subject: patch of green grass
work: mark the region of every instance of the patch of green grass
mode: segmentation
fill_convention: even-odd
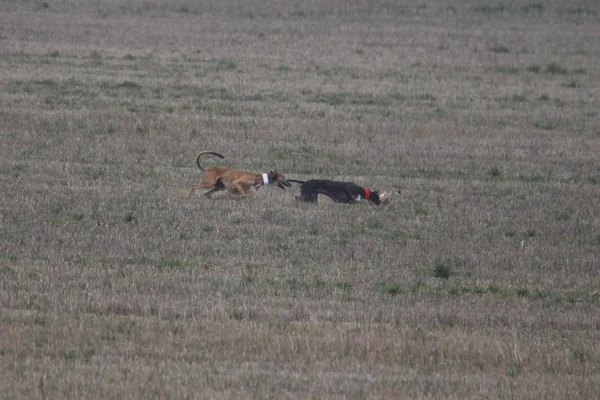
[[[0,259],[3,259],[8,261],[13,262],[17,261],[18,257],[17,254],[11,253],[0,253]],[[6,270],[3,268],[4,269],[0,269],[0,274],[5,273],[13,272],[12,270],[10,271]],[[10,267],[5,267],[8,268]]]
[[[524,174],[519,174],[518,178],[522,181],[529,183],[543,182],[548,180],[548,176],[545,175],[540,173],[533,173],[528,175]]]
[[[304,282],[296,278],[291,278],[293,279],[288,279],[286,280],[286,284],[291,291],[294,292],[306,286]]]
[[[423,216],[427,216],[429,213],[428,208],[427,210],[426,206],[418,204],[419,205],[415,205],[414,210],[415,215]]]
[[[102,340],[114,341],[120,335],[128,336],[133,333],[136,326],[136,321],[132,319],[122,319],[115,323],[108,323],[105,327],[101,335]]]
[[[533,293],[533,297],[537,298],[538,299],[546,299],[554,297],[554,295],[551,291],[545,290],[537,290]]]
[[[385,107],[391,105],[391,98],[369,94],[340,92],[331,92],[329,93],[321,93],[314,95],[309,98],[310,102],[327,104],[331,106],[348,105],[373,106],[383,106]]]
[[[418,292],[421,289],[425,287],[425,283],[421,280],[415,280],[413,283],[412,287],[412,291],[414,292]]]
[[[265,96],[263,94],[259,93],[255,93],[253,94],[247,95],[243,97],[243,100],[246,101],[263,101],[265,100]]]
[[[582,6],[578,6],[580,7],[571,7],[559,8],[558,11],[559,14],[563,14],[579,16],[597,16],[599,15],[598,11],[595,10],[591,8]]]
[[[209,223],[202,223],[200,226],[201,230],[206,233],[210,233],[214,231],[216,229],[215,226]]]
[[[187,240],[191,239],[191,235],[187,232],[181,232],[179,235],[179,239],[182,240]]]
[[[497,13],[503,13],[511,11],[511,10],[510,6],[503,4],[487,4],[485,5],[480,5],[474,6],[470,8],[470,11],[480,13],[490,14]]]
[[[72,219],[75,221],[82,221],[84,219],[85,215],[82,213],[76,213],[72,215]]]
[[[228,59],[220,59],[215,62],[215,69],[218,71],[232,71],[237,69],[237,64],[235,61]]]
[[[292,70],[292,69],[289,65],[285,64],[281,64],[275,69],[279,72],[291,72]]]
[[[176,336],[178,335],[182,335],[184,332],[184,327],[181,325],[176,324],[176,325],[171,326],[169,329],[172,335]]]
[[[84,168],[84,175],[88,177],[92,180],[97,180],[103,176],[105,172],[103,168],[99,167],[95,167],[89,166]]]
[[[507,46],[499,44],[498,44],[491,46],[490,50],[495,53],[507,53],[509,52],[509,48]]]
[[[439,168],[435,167],[431,167],[433,168],[420,168],[416,170],[416,176],[421,177],[427,179],[436,179],[441,177],[442,176],[442,172]]]
[[[451,255],[439,259],[433,263],[433,264],[430,268],[429,275],[437,278],[446,279],[450,278],[450,276],[454,275],[454,269],[458,267],[463,266],[465,262],[463,258],[457,255]]]
[[[537,73],[541,71],[541,66],[538,64],[532,64],[527,67],[527,71]]]
[[[77,350],[73,349],[70,349],[63,352],[63,358],[68,362],[73,362],[78,358],[78,354]]]
[[[600,184],[600,176],[588,176],[586,179],[586,181],[590,183],[595,185]],[[600,136],[600,133],[599,134]]]
[[[421,240],[421,234],[417,232],[408,232],[400,230],[396,230],[389,232],[388,236],[387,234],[388,239],[395,242],[407,240]]]
[[[351,282],[344,281],[344,282],[335,283],[334,286],[335,288],[340,289],[343,293],[347,293],[351,292],[354,287],[354,284]]]
[[[507,363],[505,369],[507,377],[508,376],[514,378],[516,378],[521,374],[522,370],[522,363],[518,361],[512,361]]]
[[[436,277],[437,278],[448,279],[453,274],[452,270],[452,266],[448,263],[442,262],[437,262],[432,266],[432,270],[431,272],[432,276]]]
[[[568,70],[557,63],[555,62],[550,62],[546,67],[545,71],[546,73],[555,74],[568,74]]]
[[[546,130],[553,130],[557,128],[557,124],[553,121],[546,120],[542,121],[534,121],[533,126],[539,129]]]
[[[572,356],[574,360],[580,363],[585,363],[590,360],[590,356],[588,352],[584,349],[580,348],[576,348],[572,350]]]
[[[490,284],[486,286],[486,292],[491,294],[498,293],[500,292],[500,288],[496,285],[492,284]]]
[[[533,2],[535,3],[530,3],[525,5],[521,7],[521,11],[526,12],[524,13],[535,12],[543,12],[546,10],[545,5],[541,2]]]
[[[289,250],[289,247],[285,238],[283,237],[277,236],[274,240],[274,247],[275,251],[280,252]]]
[[[487,173],[489,176],[496,179],[501,177],[502,173],[501,169],[499,167],[495,166],[492,166],[488,169]]]
[[[38,86],[39,86],[52,89],[58,87],[58,83],[56,80],[50,79],[36,79],[33,83]]]
[[[402,293],[402,289],[401,285],[392,283],[385,283],[380,285],[380,290],[384,293],[394,297],[399,294]]]
[[[324,103],[328,105],[335,106],[340,105],[344,103],[347,96],[346,94],[338,93],[325,93],[319,94],[313,96],[310,100],[311,102],[320,103]]]
[[[416,96],[416,98],[422,101],[429,103],[433,103],[437,101],[437,97],[434,94],[426,92],[426,93]]]
[[[322,227],[321,227],[317,225],[311,225],[307,230],[307,234],[311,236],[319,236],[321,232]]]
[[[142,85],[136,82],[128,80],[126,80],[116,84],[114,87],[118,89],[133,90],[138,90],[142,88]]]
[[[187,265],[188,264],[184,261],[179,259],[162,259],[159,265],[158,266],[159,270],[165,269],[170,270],[182,269],[186,267]]]
[[[527,97],[523,94],[514,94],[512,95],[500,98],[501,101],[509,103],[522,103],[527,101]]]

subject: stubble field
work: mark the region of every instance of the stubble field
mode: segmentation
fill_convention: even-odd
[[[267,0],[205,2],[135,0],[82,1],[2,1],[0,16],[0,387],[1,398],[520,398],[597,398],[600,375],[600,8],[595,1],[399,2],[360,0],[327,2]],[[341,205],[323,201],[316,206],[294,200],[300,189],[261,188],[252,198],[208,200],[202,194],[188,198],[188,188],[202,177],[193,160],[201,149],[223,153],[227,159],[204,161],[261,173],[275,168],[296,179],[323,178],[351,180],[371,189],[403,191],[389,206]]]

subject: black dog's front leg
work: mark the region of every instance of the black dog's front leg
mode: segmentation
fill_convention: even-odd
[[[352,204],[360,202],[360,200],[363,198],[359,195],[353,195],[349,190],[345,189],[344,188],[343,192],[339,193],[339,198],[340,198],[339,202],[344,203],[348,203]]]
[[[305,183],[301,186],[301,199],[304,201],[312,203],[317,203],[318,196],[318,192],[314,190],[313,185]]]

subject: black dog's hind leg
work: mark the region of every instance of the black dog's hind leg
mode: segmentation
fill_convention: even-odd
[[[301,195],[301,199],[304,201],[312,203],[317,203],[318,195],[318,194],[319,193],[313,192],[309,194],[302,193]]]

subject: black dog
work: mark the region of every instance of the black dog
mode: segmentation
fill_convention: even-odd
[[[345,182],[328,180],[314,179],[304,181],[288,179],[289,182],[301,183],[301,195],[298,199],[313,203],[317,203],[317,198],[319,194],[325,195],[334,201],[340,203],[357,203],[363,198],[377,205],[381,203],[378,192],[364,188],[352,182]]]

